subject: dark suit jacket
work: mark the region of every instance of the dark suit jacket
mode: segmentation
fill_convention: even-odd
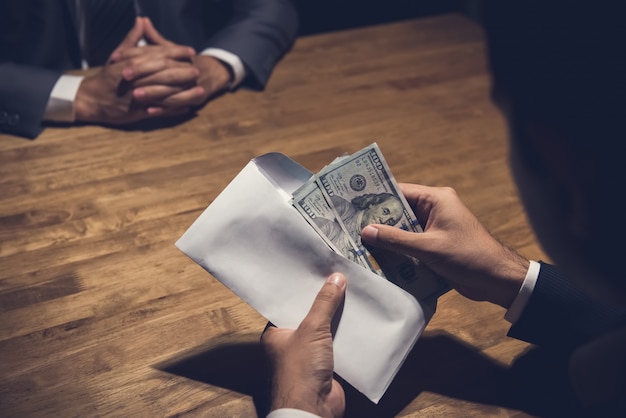
[[[626,306],[602,303],[590,297],[570,283],[557,268],[542,262],[540,272],[535,288],[527,305],[520,318],[510,329],[509,336],[529,342],[550,350],[557,351],[570,358],[570,377],[574,387],[589,387],[589,376],[594,376],[601,381],[604,376],[614,375],[610,367],[620,367],[619,364],[626,364],[626,345],[615,360],[600,358],[608,353],[617,351],[614,345],[619,340],[622,345],[624,339],[611,338],[607,340],[607,336],[617,333],[623,336],[626,329]],[[620,387],[612,387],[605,392],[613,391],[620,394],[593,406],[588,412],[590,416],[614,416],[613,412],[618,410],[626,417],[626,368],[615,384]],[[583,401],[598,398],[596,394],[588,394],[578,392]],[[604,341],[613,346],[603,346]],[[575,379],[585,379],[584,383]],[[606,370],[599,369],[608,366]]]
[[[42,129],[42,119],[51,90],[63,71],[80,68],[81,60],[74,0],[0,0],[0,110],[0,132],[35,138]],[[168,39],[176,43],[192,46],[199,52],[209,47],[222,48],[240,57],[248,72],[244,85],[259,89],[264,87],[274,66],[291,46],[297,34],[297,16],[295,7],[291,0],[140,0],[142,13],[150,18],[157,29]],[[120,42],[122,38],[110,40],[111,50]]]

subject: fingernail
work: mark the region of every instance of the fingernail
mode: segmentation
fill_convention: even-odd
[[[197,96],[201,96],[203,95],[205,91],[203,87],[202,86],[198,86],[197,88],[196,86],[196,92]]]
[[[190,47],[188,49],[190,55],[192,55],[192,56],[196,54],[196,53],[195,49],[194,49]]]
[[[132,69],[128,68],[124,68],[122,71],[122,74],[124,78],[128,80],[132,79],[133,75],[133,73]]]
[[[361,237],[367,241],[376,241],[378,237],[378,228],[375,227],[371,225],[366,225],[361,232]]]
[[[135,89],[133,92],[135,97],[139,98],[145,96],[145,91],[142,89]]]
[[[121,55],[120,52],[116,51],[117,52],[112,53],[111,57],[109,58],[113,61],[117,61],[119,60]]]
[[[327,279],[327,283],[333,284],[337,286],[342,289],[345,288],[346,284],[346,280],[344,276],[342,274],[338,273],[334,273]]]

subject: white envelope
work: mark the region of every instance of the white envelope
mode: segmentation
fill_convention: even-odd
[[[176,243],[177,247],[240,297],[268,320],[279,327],[296,328],[307,313],[315,297],[328,276],[334,272],[342,272],[348,279],[346,295],[334,336],[334,350],[335,372],[374,402],[378,403],[433,314],[433,310],[396,285],[333,252],[290,203],[291,194],[311,177],[312,173],[281,153],[271,153],[252,159],[235,178],[198,218]]]

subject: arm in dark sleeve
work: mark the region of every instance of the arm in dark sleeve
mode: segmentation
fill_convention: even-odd
[[[43,129],[42,122],[51,91],[61,75],[61,71],[52,71],[29,66],[21,65],[6,62],[0,64],[0,132],[31,138],[35,138]]]
[[[508,335],[549,349],[571,350],[589,340],[626,323],[626,309],[622,307],[609,305],[593,299],[570,283],[555,266],[541,262],[541,269],[534,289],[530,299],[518,321],[510,329]]]
[[[281,58],[291,47],[296,37],[298,28],[298,18],[296,8],[291,0],[240,0],[233,2],[233,16],[229,23],[211,37],[205,46],[224,49],[238,56],[246,67],[249,73],[246,83],[255,88],[263,88],[267,82],[274,67]]]

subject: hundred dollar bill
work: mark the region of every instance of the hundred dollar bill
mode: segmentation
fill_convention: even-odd
[[[293,193],[292,204],[310,224],[333,251],[362,266],[362,267],[369,268],[368,264],[354,242],[339,223],[332,209],[328,204],[322,192],[314,181],[311,181],[306,183]]]
[[[366,248],[361,240],[360,233],[363,227],[369,224],[384,224],[398,227],[408,231],[423,232],[418,220],[400,190],[377,144],[373,144],[333,164],[329,164],[316,175],[315,180],[333,211],[339,223],[369,261],[373,269],[380,269],[383,276],[423,301],[430,301],[449,290],[448,284],[415,258],[373,248]]]

